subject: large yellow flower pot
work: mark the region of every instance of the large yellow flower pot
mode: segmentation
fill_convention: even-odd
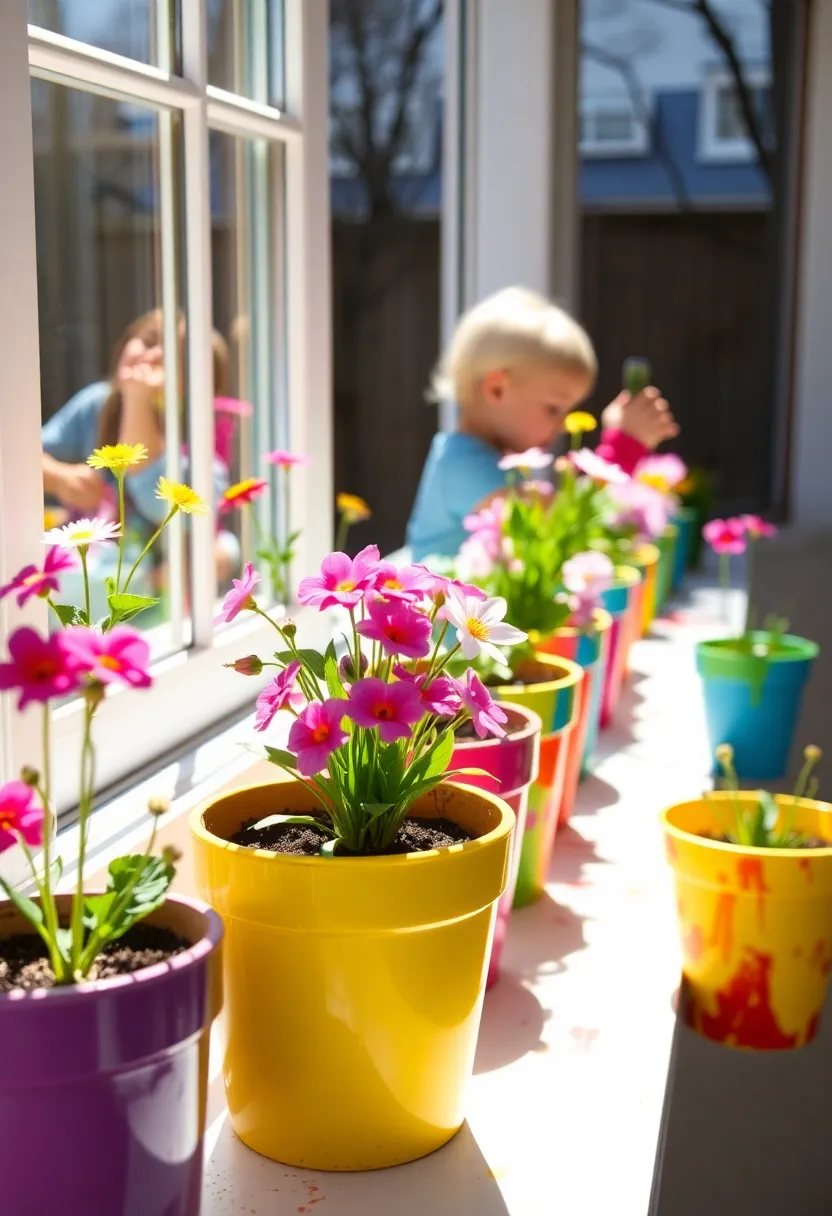
[[[686,981],[685,1019],[702,1036],[735,1047],[765,1050],[796,1048],[815,1038],[832,966],[832,847],[814,850],[745,848],[702,837],[702,831],[722,836],[732,794],[721,793],[669,808],[662,815],[668,858],[674,869]],[[801,798],[797,803],[794,826],[805,834],[832,840],[832,805]],[[788,815],[794,799],[779,795],[776,802]],[[740,794],[741,801],[750,802],[748,794]]]
[[[212,801],[191,815],[198,886],[224,919],[227,1040],[224,1073],[231,1122],[238,1136],[255,1151],[292,1166],[330,1170],[365,1170],[395,1165],[421,1157],[445,1144],[463,1124],[465,1088],[472,1070],[497,903],[507,881],[514,815],[505,802],[473,787],[444,783],[414,803],[414,815],[448,816],[477,837],[470,842],[426,853],[366,858],[297,857],[239,847],[227,842],[246,819],[316,808],[310,792],[289,779],[240,789]]]
[[[661,554],[659,548],[652,544],[643,544],[634,549],[627,559],[628,563],[637,568],[642,574],[644,582],[644,588],[642,598],[641,636],[647,633],[656,615],[658,606],[657,599],[658,566]]]

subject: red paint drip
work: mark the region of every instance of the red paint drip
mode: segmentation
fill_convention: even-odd
[[[813,882],[814,877],[810,859],[806,858],[801,858],[798,862],[799,867],[805,874],[808,882]]]
[[[750,856],[740,858],[737,863],[737,874],[740,890],[747,891],[755,891],[759,893],[767,893],[769,889],[765,882],[762,860]]]
[[[735,975],[716,994],[717,1014],[711,1015],[701,1008],[691,1007],[692,1021],[709,1039],[742,1047],[765,1050],[790,1048],[796,1046],[798,1035],[786,1035],[778,1025],[770,1001],[770,979],[773,960],[771,956],[747,948],[746,955]]]
[[[683,945],[685,956],[696,962],[700,960],[704,951],[704,936],[701,927],[696,925],[691,927],[685,935]]]
[[[729,893],[723,893],[717,896],[717,905],[713,923],[707,946],[720,949],[722,958],[726,962],[730,959],[733,948],[733,924],[736,896]]]

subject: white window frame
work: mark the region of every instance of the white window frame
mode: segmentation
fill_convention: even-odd
[[[718,96],[721,90],[732,87],[735,82],[730,72],[718,70],[708,73],[700,87],[697,139],[697,157],[702,162],[716,164],[743,164],[756,161],[757,157],[756,149],[749,138],[722,139],[717,137]],[[764,66],[745,69],[745,79],[750,88],[757,89],[771,87],[770,71]]]
[[[625,113],[632,121],[632,132],[628,137],[614,140],[598,139],[591,129],[588,135],[582,130],[578,151],[581,157],[590,159],[638,157],[647,155],[650,150],[650,132],[643,116],[635,112],[629,98],[621,97],[599,97],[582,99],[580,103],[581,120],[592,129],[598,114]]]
[[[315,568],[331,546],[332,518],[331,472],[332,462],[327,50],[328,0],[285,0],[285,112],[206,84],[205,0],[182,0],[182,76],[26,25],[27,0],[4,0],[0,7],[0,148],[6,181],[0,200],[0,355],[7,370],[0,385],[0,576],[4,582],[42,553],[42,500],[39,357],[30,74],[183,116],[185,197],[182,231],[187,267],[186,308],[190,402],[211,401],[211,286],[208,130],[283,144],[285,184],[274,204],[285,209],[284,238],[277,243],[275,344],[285,353],[288,427],[291,446],[311,458],[309,468],[292,471],[291,516],[301,533],[294,576]],[[153,665],[154,686],[143,694],[115,692],[99,707],[95,725],[100,789],[164,755],[167,751],[253,700],[258,683],[222,669],[222,664],[248,652],[274,648],[273,636],[260,619],[243,614],[232,627],[215,632],[214,509],[192,529],[191,646]],[[12,696],[0,697],[0,777],[10,779],[24,763],[40,762],[40,716],[37,707],[18,713]],[[76,801],[81,709],[78,703],[57,710],[52,737],[56,804],[62,810]],[[197,418],[191,404],[190,481],[210,504],[212,499],[213,418]],[[22,622],[46,630],[46,605],[36,600],[23,613],[8,598],[0,604],[0,641]],[[319,613],[293,614],[309,633],[326,627]]]

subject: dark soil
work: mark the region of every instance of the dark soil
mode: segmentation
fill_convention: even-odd
[[[832,847],[832,842],[816,836],[806,836],[801,839],[791,847],[798,851],[805,850],[828,848]],[[718,835],[712,833],[704,832],[699,834],[704,838],[718,841],[722,843],[734,844],[735,842],[724,834]]]
[[[98,957],[87,979],[101,979],[128,974],[166,960],[190,947],[191,943],[165,928],[140,923],[135,925],[120,939],[105,946]],[[38,935],[19,935],[0,941],[0,993],[20,989],[29,991],[56,987],[50,964],[44,953],[44,943]]]
[[[259,849],[290,855],[317,856],[323,843],[328,839],[327,833],[310,825],[275,824],[259,829],[255,827],[256,820],[250,820],[231,838],[231,842],[248,848]],[[405,820],[392,844],[382,855],[395,855],[426,851],[468,841],[474,838],[466,830],[447,818],[432,819],[413,817]],[[288,810],[286,814],[307,814],[307,812]],[[355,855],[339,853],[339,857]]]

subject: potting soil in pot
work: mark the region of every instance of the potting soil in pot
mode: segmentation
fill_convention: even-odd
[[[130,974],[150,966],[163,962],[189,948],[191,943],[165,928],[137,923],[122,938],[106,945],[99,954],[88,979],[97,980]],[[55,979],[48,959],[44,953],[44,941],[35,934],[13,936],[0,942],[0,993],[18,990],[31,991],[55,987]]]
[[[231,842],[252,849],[260,849],[290,855],[319,856],[322,844],[330,837],[323,829],[319,830],[310,825],[276,823],[257,829],[255,820],[251,820],[231,837]],[[427,819],[413,817],[405,820],[392,844],[381,855],[392,855],[423,852],[473,840],[472,835],[447,818]],[[299,810],[298,815],[307,813]]]

